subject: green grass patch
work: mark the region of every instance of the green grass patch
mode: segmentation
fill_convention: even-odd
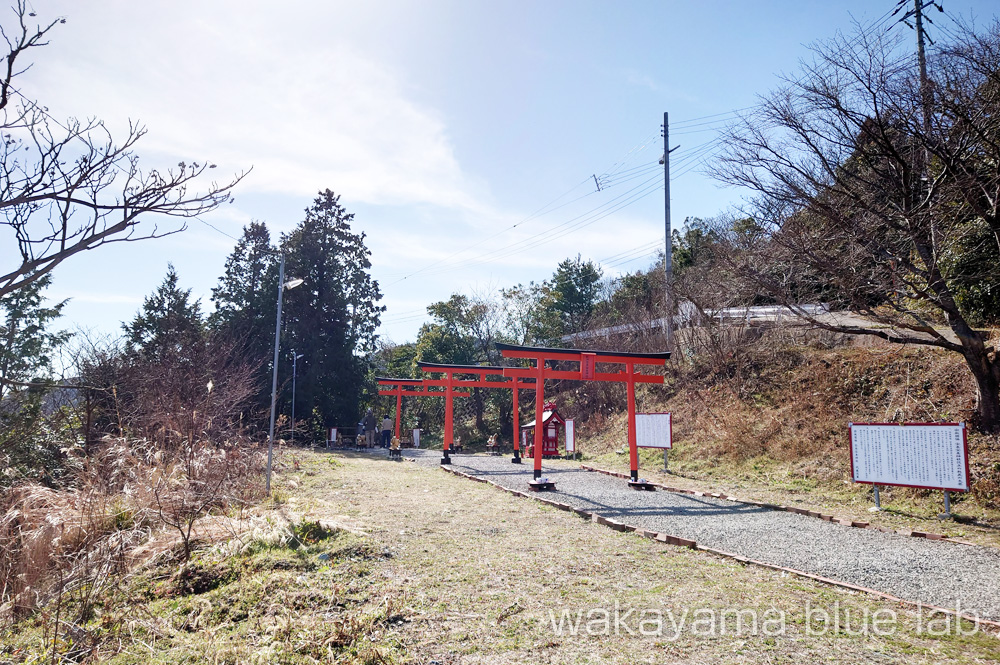
[[[68,630],[63,626],[59,637],[53,639],[53,608],[49,607],[0,637],[0,662],[30,663],[88,659],[112,663],[247,663],[251,662],[310,663],[320,662],[391,663],[401,661],[405,650],[392,633],[392,627],[403,620],[400,606],[372,575],[372,566],[383,556],[370,538],[305,520],[252,541],[201,550],[184,566],[161,566],[136,575],[112,598],[105,598],[87,624]]]

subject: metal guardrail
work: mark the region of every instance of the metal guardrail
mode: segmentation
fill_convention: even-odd
[[[746,320],[775,318],[779,320],[784,316],[798,318],[800,312],[812,316],[831,312],[829,303],[809,303],[795,306],[795,310],[785,306],[770,306],[736,307],[704,310],[705,315],[713,319],[741,319]],[[662,317],[645,322],[625,324],[575,333],[561,337],[560,341],[569,342],[628,333],[638,333],[653,329],[663,329],[668,318]],[[678,303],[679,313],[673,317],[674,328],[695,326],[703,316],[691,303]]]

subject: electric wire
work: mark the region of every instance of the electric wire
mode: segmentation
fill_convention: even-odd
[[[551,228],[528,237],[460,262],[444,265],[439,264],[433,268],[427,267],[420,271],[429,276],[469,267],[480,263],[497,261],[514,255],[534,244],[544,244],[563,237],[576,230],[586,227],[651,194],[662,186],[662,177],[657,164],[648,164],[641,173],[646,174],[655,169],[658,173],[655,177],[650,178],[611,200]],[[718,140],[709,140],[693,147],[679,152],[681,156],[672,161],[680,168],[689,163],[696,166],[703,162],[699,160],[714,148]],[[687,171],[682,171],[672,176],[672,180],[683,175]],[[395,280],[390,286],[403,280]],[[650,186],[655,179],[656,183]]]
[[[471,266],[481,262],[493,262],[512,256],[531,244],[544,244],[560,238],[574,231],[594,223],[650,194],[662,184],[662,178],[656,178],[661,181],[654,186],[643,189],[650,181],[646,181],[607,203],[579,216],[575,217],[547,230],[462,262],[448,266],[440,266],[427,274],[438,274]],[[684,132],[711,131],[725,126],[729,121],[740,117],[740,113],[757,107],[749,106],[724,112],[679,121],[670,125],[679,129],[676,134],[680,135]],[[719,141],[717,137],[705,142],[671,161],[676,171],[670,175],[672,180],[679,178],[704,165],[711,156]],[[626,153],[625,157],[599,176],[595,176],[600,184],[602,177],[608,185],[615,182],[612,177],[622,172],[635,170],[643,174],[653,170],[652,165],[624,169],[632,155],[644,149],[655,137],[651,136],[640,142]],[[878,29],[893,14],[891,9],[871,22],[865,32]],[[863,37],[862,33],[847,43],[848,47],[855,45]],[[625,182],[633,179],[623,177],[618,182]],[[609,205],[618,199],[624,199],[614,205]],[[692,130],[697,127],[708,128],[703,130]]]
[[[644,243],[644,244],[628,249],[611,256],[598,260],[598,264],[609,265],[626,257],[634,255],[637,252],[644,252],[655,247],[661,247],[665,246],[665,241],[662,236],[654,241]]]
[[[646,148],[657,136],[657,132],[654,131],[649,135],[634,146],[627,152],[620,161],[615,163],[607,170],[598,177],[598,181],[602,177],[610,176],[620,171],[622,167],[635,157],[632,157]]]
[[[484,262],[490,262],[509,257],[521,252],[528,247],[547,243],[587,226],[647,196],[660,187],[662,183],[662,175],[657,175],[634,187],[592,210],[576,216],[554,227],[483,254],[464,262],[449,266],[443,266],[427,274],[431,275],[472,266]]]

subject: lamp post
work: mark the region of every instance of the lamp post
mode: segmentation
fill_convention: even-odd
[[[297,359],[302,358],[304,354],[296,354],[295,350],[292,351],[293,369],[293,382],[292,391],[291,414],[291,428],[290,439],[293,443],[296,423],[295,416],[296,383],[297,365]]]
[[[266,494],[270,497],[275,417],[277,379],[282,307],[283,290],[294,288],[302,284],[304,280],[300,279],[294,279],[284,282],[284,255],[280,255],[277,306],[272,383],[272,398],[271,402],[266,481]]]

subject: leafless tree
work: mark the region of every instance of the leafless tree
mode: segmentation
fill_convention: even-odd
[[[165,228],[156,224],[155,218],[189,218],[208,212],[229,201],[232,188],[244,177],[245,172],[224,183],[211,182],[201,193],[189,189],[216,165],[205,162],[183,162],[166,170],[144,168],[133,149],[147,131],[143,125],[131,123],[125,135],[116,139],[99,119],[57,121],[44,105],[21,94],[15,84],[31,65],[25,62],[38,47],[46,46],[49,34],[65,18],[38,25],[25,0],[19,0],[13,8],[13,19],[0,26],[0,33],[8,48],[0,63],[0,244],[17,247],[17,260],[0,264],[0,297],[29,284],[75,254],[111,243],[155,238],[185,230],[184,221],[171,221]]]
[[[814,58],[726,132],[724,153],[716,166],[718,179],[751,189],[756,195],[743,211],[745,218],[727,229],[721,240],[737,249],[735,267],[761,294],[792,308],[815,325],[836,332],[880,337],[895,343],[927,345],[961,353],[978,384],[978,425],[985,430],[1000,430],[1000,363],[987,331],[974,329],[976,315],[959,295],[963,286],[996,272],[995,261],[972,266],[956,259],[980,225],[987,224],[995,238],[1000,230],[1000,50],[1000,26],[980,35],[967,30],[957,44],[936,50],[930,62],[930,95],[924,95],[916,61],[899,42],[884,34],[860,30],[851,38],[841,37],[813,48]],[[861,315],[841,322],[815,316],[796,305],[819,295]]]

